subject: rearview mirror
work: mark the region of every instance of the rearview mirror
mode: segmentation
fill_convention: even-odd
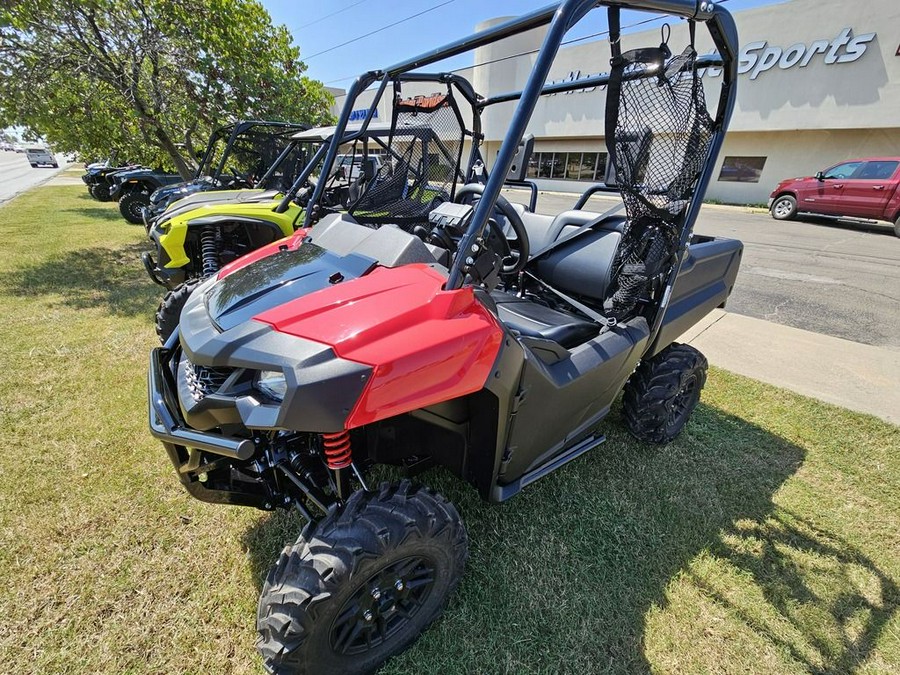
[[[819,171],[815,174],[815,178],[819,181],[823,181],[825,177],[823,171]]]

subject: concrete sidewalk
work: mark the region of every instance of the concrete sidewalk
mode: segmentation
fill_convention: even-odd
[[[894,424],[900,424],[900,352],[858,343],[715,309],[710,315],[683,335],[678,341],[692,344],[706,355],[710,363],[721,368],[859,412],[871,414]]]

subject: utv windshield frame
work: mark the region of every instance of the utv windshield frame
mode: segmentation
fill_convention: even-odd
[[[311,125],[305,124],[266,120],[245,120],[217,128],[211,135],[201,160],[195,173],[194,179],[199,179],[207,175],[218,181],[222,173],[236,143],[243,137],[253,133],[289,138],[298,132],[309,129]],[[227,137],[227,141],[221,156],[214,170],[210,171],[218,143]],[[283,153],[280,153],[276,162],[280,160]]]

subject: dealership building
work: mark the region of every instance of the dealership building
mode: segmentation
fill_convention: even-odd
[[[785,177],[809,175],[846,159],[869,156],[900,156],[900,2],[896,0],[792,0],[734,13],[740,37],[740,56],[737,105],[706,197],[728,203],[764,203],[775,184]],[[541,189],[580,192],[590,183],[602,180],[606,156],[604,129],[605,87],[592,87],[541,98],[527,130],[536,138],[529,174]],[[523,88],[543,37],[543,27],[476,50],[474,62],[482,65],[458,71],[482,94],[498,94]],[[607,71],[610,55],[606,40],[577,42],[559,51],[551,77],[554,81],[575,80]],[[496,154],[516,104],[510,103],[487,108],[482,119],[485,140],[483,154],[489,166]],[[660,44],[660,21],[646,31],[622,33],[623,50]],[[686,22],[672,19],[669,45],[676,54],[688,43]],[[722,76],[717,68],[707,68],[701,75],[711,101],[717,95]],[[697,49],[700,54],[712,52],[712,43],[704,29],[697,30]],[[434,94],[435,85],[405,85],[403,94]],[[355,105],[357,116],[370,103],[375,93],[367,90]],[[390,100],[380,102],[377,115],[383,120],[390,119]],[[335,113],[343,107],[344,97],[336,96]],[[501,18],[478,26],[483,29]]]

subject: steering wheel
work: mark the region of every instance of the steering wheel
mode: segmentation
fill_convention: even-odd
[[[228,171],[232,174],[236,181],[241,182],[252,188],[254,183],[252,173],[249,172],[245,174],[240,173],[233,167],[229,167]]]
[[[505,260],[509,258],[515,258],[510,262],[504,262],[501,270],[501,274],[514,274],[522,270],[528,261],[530,250],[528,235],[523,222],[519,214],[505,197],[499,194],[493,207],[509,222],[516,236],[514,253],[509,241],[495,221],[491,221],[490,225],[504,243],[506,250]],[[456,193],[455,203],[475,205],[480,198],[484,190],[484,185],[477,183],[469,183],[459,188]]]

